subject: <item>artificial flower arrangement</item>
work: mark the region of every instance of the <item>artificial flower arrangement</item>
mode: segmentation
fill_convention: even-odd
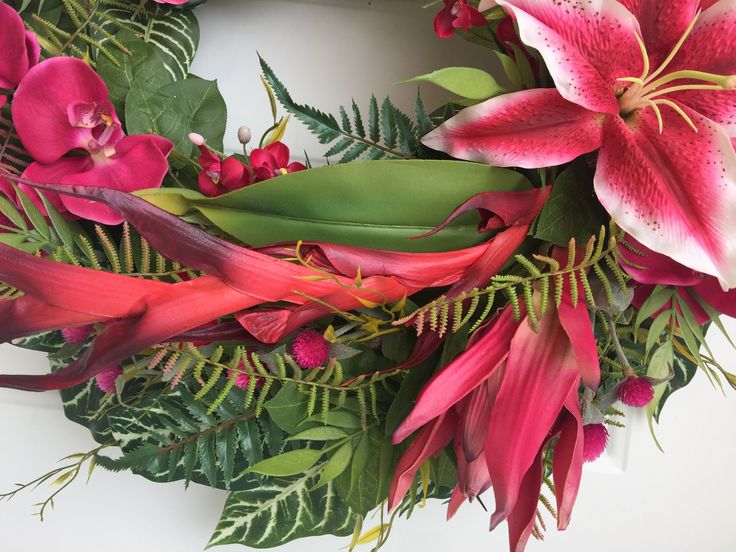
[[[429,111],[419,95],[412,116],[373,96],[366,112],[354,103],[333,116],[295,101],[266,61],[260,60],[275,122],[254,148],[249,128],[238,130],[243,153],[221,154],[227,109],[215,83],[188,73],[200,35],[191,2],[46,1],[0,2],[0,223],[1,341],[49,353],[49,375],[0,375],[0,386],[29,391],[60,390],[67,418],[88,427],[99,446],[35,481],[61,483],[40,512],[85,466],[130,471],[157,482],[183,480],[230,491],[210,545],[237,543],[262,549],[314,534],[353,535],[348,547],[384,545],[397,515],[407,517],[428,499],[448,500],[448,516],[493,489],[492,529],[507,521],[511,551],[523,551],[530,536],[541,538],[550,517],[564,530],[569,522],[585,463],[601,456],[612,427],[624,425],[619,401],[658,420],[666,401],[702,370],[715,382],[736,387],[736,378],[713,359],[704,337],[709,325],[724,330],[719,316],[736,314],[736,158],[733,139],[736,134],[736,5],[732,0],[646,1],[444,0],[434,22],[438,38],[461,37],[484,45],[506,72],[499,80],[478,69],[451,66],[410,80],[444,86],[455,98]],[[305,124],[328,149],[326,167],[293,162],[283,139],[289,115]],[[374,528],[363,523],[372,511],[381,519]]]

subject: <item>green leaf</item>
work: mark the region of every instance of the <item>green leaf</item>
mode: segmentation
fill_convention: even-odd
[[[511,83],[515,90],[520,90],[523,85],[522,78],[517,63],[510,56],[494,50],[494,53],[498,58],[510,83]]]
[[[394,398],[386,415],[386,435],[391,436],[398,426],[407,416],[415,404],[418,392],[429,379],[432,375],[437,359],[435,354],[433,357],[411,369],[403,379],[398,392]]]
[[[666,306],[670,305],[674,294],[673,287],[658,285],[650,295],[644,302],[639,309],[635,322],[635,329],[638,329],[644,321]]]
[[[115,57],[117,64],[102,55],[97,63],[97,70],[107,85],[110,95],[110,99],[120,117],[124,117],[126,98],[135,79],[138,78],[146,82],[151,89],[156,89],[170,83],[173,79],[156,50],[152,45],[124,30],[119,33],[116,38],[122,41],[130,52],[130,55],[116,50]]]
[[[70,223],[64,218],[47,198],[41,193],[38,194],[51,221],[54,229],[64,245],[68,247],[72,252],[75,248],[75,244],[74,235]]]
[[[188,140],[189,128],[189,120],[187,115],[177,103],[172,102],[171,98],[150,87],[144,79],[136,78],[132,84],[125,103],[126,125],[129,134],[155,134],[171,140],[180,154],[185,157],[189,157],[192,150],[192,143]]]
[[[308,449],[301,449],[286,452],[276,456],[263,460],[250,468],[246,471],[274,477],[285,477],[299,474],[308,470],[317,463],[324,453],[320,450]]]
[[[326,464],[322,472],[319,480],[315,488],[318,488],[334,480],[344,472],[350,464],[352,458],[353,452],[352,442],[347,442],[337,449],[337,450]]]
[[[346,432],[338,428],[327,426],[325,427],[317,427],[305,430],[289,437],[286,441],[299,440],[326,441],[343,439],[348,436]]]
[[[327,413],[325,423],[324,425],[347,429],[357,429],[361,428],[360,419],[352,413],[343,410],[332,410]],[[313,422],[323,424],[323,413],[318,413],[305,420],[302,424]]]
[[[195,132],[202,135],[210,146],[218,150],[222,150],[227,117],[227,108],[216,81],[210,81],[191,75],[184,80],[178,81],[163,87],[158,91],[169,98],[177,104],[187,118],[189,132]]]
[[[295,383],[286,383],[273,398],[266,402],[264,406],[270,416],[279,427],[289,434],[294,434],[298,431],[299,425],[307,416],[307,409],[308,397],[299,391]]]
[[[50,229],[43,215],[26,193],[18,187],[15,188],[18,200],[20,201],[21,205],[33,226],[43,238],[49,240],[51,237]]]
[[[446,251],[472,246],[487,240],[488,236],[477,233],[478,216],[474,213],[466,213],[434,236],[415,240],[407,239],[431,230],[440,223],[460,204],[477,193],[490,190],[507,191],[527,189],[529,184],[525,177],[513,171],[458,161],[436,161],[420,160],[392,161],[388,160],[329,166],[289,174],[215,198],[192,199],[191,192],[177,200],[177,208],[186,202],[210,220],[213,225],[245,243],[256,246],[272,243],[311,240],[404,251]],[[137,193],[142,198],[165,209],[171,204],[175,190],[147,190]],[[165,196],[165,201],[158,201],[159,194]]]
[[[585,244],[591,236],[597,235],[602,225],[606,224],[607,218],[594,193],[592,183],[592,175],[581,163],[577,163],[563,171],[555,181],[549,198],[541,212],[536,227],[535,237],[561,246],[567,246],[571,238],[575,238],[577,243],[581,245]]]
[[[334,483],[329,483],[318,488],[314,487],[319,469],[313,468],[293,479],[281,480],[252,481],[247,488],[229,495],[216,529],[209,543],[209,547],[230,544],[238,544],[256,548],[275,548],[295,539],[326,534],[345,536],[351,534],[354,524],[354,515],[335,491]]]
[[[445,89],[461,97],[476,100],[484,100],[506,92],[489,73],[479,69],[468,67],[447,67],[430,73],[417,76],[401,83],[429,82]]]
[[[655,351],[650,360],[647,372],[647,376],[656,379],[664,378],[668,376],[672,368],[674,360],[673,353],[673,346],[671,341],[667,341]],[[662,450],[654,432],[653,421],[656,410],[657,411],[659,403],[665,391],[667,383],[654,386],[654,396],[646,408],[647,415],[650,431],[658,447]]]
[[[27,230],[28,227],[23,217],[14,205],[6,198],[4,194],[0,194],[0,213],[7,217],[14,226],[22,230]]]

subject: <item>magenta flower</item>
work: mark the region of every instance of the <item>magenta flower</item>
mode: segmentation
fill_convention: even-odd
[[[556,314],[549,314],[540,321],[538,332],[533,331],[527,317],[516,323],[510,308],[504,309],[482,335],[474,337],[468,349],[436,375],[422,390],[413,409],[393,435],[396,444],[422,428],[414,442],[426,441],[426,446],[410,446],[396,472],[389,497],[390,507],[398,505],[411,484],[410,471],[447,444],[457,429],[460,449],[458,454],[459,484],[450,502],[451,515],[466,498],[471,499],[492,483],[496,500],[496,510],[491,519],[492,528],[508,518],[511,549],[520,552],[531,534],[542,480],[541,456],[549,441],[559,436],[555,449],[553,470],[559,511],[558,528],[566,529],[579,486],[583,461],[583,437],[578,390],[581,379],[589,388],[597,388],[600,377],[597,349],[587,308],[582,302],[572,305],[568,290]],[[454,409],[460,414],[456,429],[444,427],[456,416]],[[485,461],[485,469],[479,460],[482,456]]]
[[[640,408],[644,407],[650,403],[654,396],[654,389],[650,380],[645,377],[628,376],[618,387],[617,391],[619,400],[624,404],[631,407]]]
[[[715,312],[736,318],[736,289],[724,291],[716,278],[688,268],[663,255],[654,252],[645,247],[630,236],[626,236],[625,241],[631,245],[637,252],[623,246],[619,246],[619,252],[623,260],[621,266],[636,282],[633,304],[639,309],[658,285],[676,286],[678,294],[690,308],[698,322],[702,324],[712,319],[702,304],[709,306]],[[662,308],[670,308],[671,304],[667,303]]]
[[[445,6],[437,14],[434,21],[435,34],[441,38],[447,38],[451,37],[456,29],[461,29],[466,33],[471,26],[483,26],[487,23],[486,19],[478,9],[467,5],[467,0],[443,0]]]
[[[303,368],[308,369],[318,368],[324,366],[329,358],[330,350],[330,344],[323,336],[323,335],[315,330],[308,329],[299,333],[294,339],[291,344],[291,351],[298,365]]]
[[[0,2],[0,53],[0,89],[15,89],[27,72],[38,63],[40,52],[40,47],[35,35],[30,31],[26,30],[24,23],[16,11],[7,4]],[[5,96],[0,96],[0,108],[5,100]]]
[[[606,448],[608,443],[609,433],[607,429],[603,423],[592,423],[584,425],[583,429],[584,435],[584,452],[583,454],[585,463],[595,461],[602,455]]]
[[[168,140],[154,135],[125,136],[110,100],[106,86],[97,74],[84,62],[75,58],[57,57],[44,61],[29,71],[17,89],[12,106],[13,118],[18,134],[27,150],[35,160],[22,175],[31,181],[61,184],[110,188],[130,192],[141,189],[159,187],[168,170],[167,157],[174,145]],[[119,214],[102,204],[75,197],[51,194],[49,198],[60,211],[106,224],[119,224],[123,219]],[[65,156],[74,151],[84,155]],[[35,193],[25,187],[35,199]]]
[[[716,277],[733,288],[736,284],[736,156],[731,140],[736,134],[736,9],[730,0],[720,0],[699,14],[697,0],[661,4],[658,0],[600,0],[580,3],[569,0],[502,0],[498,2],[516,19],[523,42],[541,52],[557,89],[533,89],[500,96],[466,109],[424,138],[424,144],[457,157],[496,165],[535,168],[566,163],[583,154],[600,149],[594,183],[597,196],[616,222],[644,245],[683,264]]]
[[[108,393],[116,393],[116,383],[118,378],[123,374],[123,370],[119,366],[115,365],[102,370],[96,377],[96,382],[101,391]]]
[[[229,157],[223,160],[212,152],[206,145],[203,137],[193,132],[188,138],[200,149],[199,163],[202,169],[198,176],[198,188],[203,195],[210,197],[215,197],[244,187],[252,183],[252,173],[248,167],[235,157]]]
[[[306,169],[305,165],[299,162],[289,162],[290,154],[289,148],[284,144],[280,142],[275,142],[263,148],[257,148],[252,151],[250,155],[250,162],[254,173],[258,181],[262,181],[285,174],[301,171]]]

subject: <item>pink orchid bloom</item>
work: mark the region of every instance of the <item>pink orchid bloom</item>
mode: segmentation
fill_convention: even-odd
[[[235,157],[231,156],[223,160],[209,149],[200,135],[190,134],[190,140],[200,149],[199,163],[202,169],[198,176],[198,188],[203,195],[210,197],[215,197],[244,187],[252,183],[253,179],[251,171],[248,167]]]
[[[485,26],[487,22],[486,19],[480,11],[474,7],[467,5],[467,0],[443,0],[445,6],[437,14],[434,21],[435,34],[441,38],[447,38],[451,37],[456,29],[461,29],[466,33],[471,26]]]
[[[558,491],[559,529],[566,529],[577,492],[583,460],[583,433],[577,392],[581,379],[589,388],[597,388],[600,377],[596,344],[587,307],[581,302],[573,306],[567,289],[557,313],[548,313],[539,323],[539,333],[533,331],[526,317],[516,323],[510,308],[505,308],[491,324],[471,341],[467,350],[435,376],[422,390],[413,409],[394,434],[394,443],[401,442],[422,426],[431,427],[449,412],[456,410],[459,415],[459,446],[458,463],[461,476],[450,505],[450,514],[454,513],[465,498],[472,499],[492,483],[496,499],[496,510],[491,521],[492,528],[508,518],[512,551],[521,552],[532,530],[541,481],[541,453],[552,437],[562,435],[555,449],[553,474]],[[393,507],[400,503],[408,487],[397,482],[396,478],[407,480],[410,475],[397,473],[389,502]],[[430,447],[406,465],[418,465],[438,449]],[[411,456],[419,453],[410,447],[405,454]],[[479,459],[485,459],[485,468]]]
[[[0,53],[0,89],[15,89],[27,72],[38,63],[40,52],[40,47],[35,34],[27,30],[21,18],[15,10],[7,4],[0,2]],[[0,96],[0,108],[5,100],[5,96]]]
[[[650,250],[630,236],[626,236],[625,240],[636,252],[622,245],[618,247],[623,260],[621,267],[637,282],[633,302],[636,307],[641,307],[654,290],[657,285],[675,286],[679,295],[688,305],[700,324],[712,319],[700,303],[702,302],[716,312],[736,318],[736,289],[724,292],[716,278],[693,270],[680,264],[665,256]],[[662,308],[670,308],[669,304]]]
[[[170,141],[154,135],[124,136],[121,124],[109,99],[108,91],[102,79],[83,61],[67,57],[59,57],[46,60],[29,71],[17,89],[12,106],[13,118],[17,132],[27,150],[35,160],[22,175],[32,181],[57,183],[65,185],[98,186],[117,189],[129,192],[146,188],[159,187],[168,170],[167,156],[174,146]],[[111,209],[98,203],[75,197],[52,194],[49,198],[60,211],[105,224],[119,224],[123,219]],[[84,151],[85,155],[65,156],[72,151]],[[33,197],[42,210],[43,206],[31,190]]]
[[[731,0],[720,0],[699,13],[700,0],[599,0],[583,3],[567,0],[498,0],[516,20],[523,42],[541,52],[557,89],[533,89],[500,96],[467,109],[425,137],[424,144],[457,157],[496,165],[535,168],[562,164],[599,149],[594,185],[598,197],[617,224],[646,246],[683,264],[718,278],[730,288],[736,285],[736,155],[730,139],[736,137],[736,8]]]
[[[250,163],[254,173],[258,181],[262,181],[285,174],[301,171],[306,169],[305,165],[299,162],[289,162],[290,154],[289,148],[284,144],[280,142],[275,142],[263,148],[257,148],[252,151],[250,155]]]

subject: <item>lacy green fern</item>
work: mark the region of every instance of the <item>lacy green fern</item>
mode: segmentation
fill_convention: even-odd
[[[287,111],[303,122],[318,139],[321,144],[332,144],[324,156],[328,158],[338,157],[338,163],[347,163],[358,159],[371,160],[386,158],[394,158],[403,159],[415,157],[419,146],[419,138],[431,129],[432,123],[424,109],[421,97],[417,97],[416,107],[417,127],[412,121],[410,117],[402,112],[386,97],[380,104],[375,96],[371,97],[365,118],[356,103],[352,101],[350,108],[340,107],[338,117],[323,112],[313,107],[296,103],[289,92],[267,63],[259,57],[265,78],[277,98]]]

